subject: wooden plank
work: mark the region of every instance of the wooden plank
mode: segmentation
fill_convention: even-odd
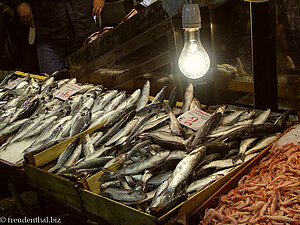
[[[103,122],[83,132],[76,135],[71,138],[66,140],[39,153],[34,155],[33,154],[29,154],[25,156],[26,161],[30,164],[35,166],[40,167],[58,158],[59,156],[65,149],[68,145],[70,143],[76,138],[78,137],[82,138],[86,133],[92,133],[100,128],[104,125],[106,121]]]
[[[28,164],[25,164],[25,174],[27,181],[29,185],[47,198],[56,200],[76,210],[83,210],[80,197],[78,193],[77,186],[72,182],[68,180],[50,173],[41,169],[40,169]]]
[[[89,213],[93,214],[102,218],[108,221],[112,224],[133,225],[131,224],[140,225],[153,225],[157,223],[156,218],[149,214],[144,213],[115,201],[105,197],[97,195],[91,192],[86,190],[80,189],[79,191],[85,210]]]
[[[27,76],[29,74],[30,76],[30,78],[34,78],[40,80],[44,80],[48,77],[39,75],[31,74],[27,73],[19,71],[15,71],[14,74],[21,76]]]

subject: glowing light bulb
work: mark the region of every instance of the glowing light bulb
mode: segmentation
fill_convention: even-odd
[[[178,63],[180,71],[187,77],[192,79],[196,79],[201,77],[205,75],[209,69],[210,65],[210,59],[207,53],[203,47],[200,38],[200,32],[199,30],[201,26],[201,21],[200,12],[199,8],[197,4],[189,4],[184,6],[182,16],[183,28],[185,29],[184,36],[185,43],[182,51],[180,55]]]

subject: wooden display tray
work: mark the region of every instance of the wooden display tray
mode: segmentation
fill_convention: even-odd
[[[189,218],[189,224],[192,225],[196,224],[198,225],[199,223],[200,218],[203,218],[206,209],[213,208],[217,207],[218,203],[218,200],[220,196],[225,194],[236,187],[240,179],[245,175],[249,173],[250,173],[251,169],[255,166],[268,154],[271,147],[285,134],[291,130],[294,126],[287,128],[283,134],[279,137],[268,147],[261,152],[253,159],[233,176],[219,189],[213,194],[205,201],[195,210],[193,212],[189,217],[187,214],[187,218]]]
[[[39,153],[35,154],[29,154],[25,155],[25,161],[28,163],[37,167],[41,167],[57,159],[60,155],[66,148],[75,138],[80,137],[81,140],[86,133],[90,134],[99,129],[104,125],[106,121],[103,121],[103,122],[95,126],[76,135],[62,142],[43,151]]]

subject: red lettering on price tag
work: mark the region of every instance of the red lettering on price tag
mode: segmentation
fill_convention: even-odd
[[[201,110],[196,109],[194,110],[189,111],[178,117],[179,122],[183,125],[188,127],[194,130],[198,130],[211,116],[211,115]]]
[[[8,83],[5,87],[7,89],[12,90],[13,89],[18,85],[25,79],[23,78],[19,78],[15,79],[15,80]]]
[[[55,95],[55,97],[63,100],[67,100],[69,98],[74,94],[82,89],[81,87],[73,84],[67,84],[60,88],[60,89]]]

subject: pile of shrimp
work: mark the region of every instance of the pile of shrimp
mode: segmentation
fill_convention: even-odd
[[[300,143],[296,144],[291,143],[280,147],[273,146],[268,155],[246,175],[239,181],[237,187],[227,194],[220,197],[220,203],[217,208],[206,210],[203,220],[199,224],[273,224],[277,225],[292,224],[299,224],[300,218]]]

